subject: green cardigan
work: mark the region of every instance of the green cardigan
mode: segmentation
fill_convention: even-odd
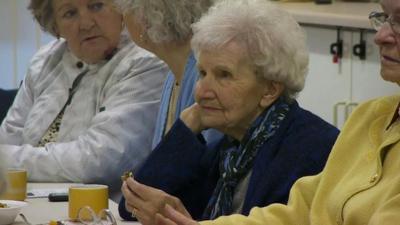
[[[400,224],[400,120],[392,122],[393,117],[397,111],[397,107],[400,101],[400,96],[392,96],[370,101],[358,107],[352,114],[339,136],[334,146],[325,168],[319,175],[307,177],[298,180],[292,188],[288,205],[275,204],[262,208],[253,208],[248,217],[237,215],[222,217],[214,221],[204,221],[202,225],[214,224],[219,225],[232,224],[239,225],[243,224],[250,225],[330,225],[334,224],[347,225],[389,225]]]

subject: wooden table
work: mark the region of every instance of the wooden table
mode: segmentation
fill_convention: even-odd
[[[68,202],[49,202],[47,198],[31,198],[25,200],[28,202],[28,206],[22,209],[22,213],[25,215],[29,222],[33,225],[47,223],[52,220],[64,220],[68,219]],[[28,191],[33,188],[34,189],[52,189],[67,188],[73,184],[47,183],[28,183]],[[118,210],[118,204],[111,200],[109,200],[109,208],[113,214],[117,221],[118,225],[141,225],[137,222],[130,222],[124,221],[119,217]],[[19,215],[16,220],[12,225],[26,225],[20,217]]]

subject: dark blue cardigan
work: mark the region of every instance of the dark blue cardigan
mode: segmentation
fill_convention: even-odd
[[[247,215],[252,207],[257,206],[261,207],[274,203],[287,203],[290,188],[299,177],[318,174],[323,168],[339,132],[336,128],[310,112],[300,108],[296,101],[291,106],[289,113],[274,136],[260,148],[255,159],[243,207],[241,213]],[[218,167],[219,163],[218,149],[222,141],[211,145],[207,148],[202,139],[192,133],[181,120],[177,120],[170,131],[151,154],[141,168],[135,172],[135,179],[142,183],[158,188],[181,199],[183,203],[194,219],[201,219],[202,214],[211,196],[219,177]],[[125,208],[125,200],[123,197],[119,204],[119,215],[126,220],[133,220]]]

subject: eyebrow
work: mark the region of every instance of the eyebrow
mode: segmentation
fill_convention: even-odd
[[[215,66],[215,69],[222,70],[220,71],[225,71],[232,72],[233,69],[227,66],[223,65],[219,65]]]
[[[225,70],[231,72],[232,70],[233,69],[227,66],[221,65],[217,65],[213,68],[216,69],[221,70]],[[198,70],[204,69],[202,68],[204,67],[200,64],[198,62],[196,66]]]
[[[59,13],[65,9],[63,8],[73,7],[69,4],[71,3],[61,3],[61,5],[57,8],[55,10],[56,13]]]
[[[216,65],[213,70],[215,71],[216,70],[222,71],[226,71],[230,73],[234,73],[232,72],[236,69],[234,68],[222,65]]]

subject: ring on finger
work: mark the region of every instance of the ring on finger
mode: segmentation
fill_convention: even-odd
[[[135,208],[134,207],[131,213],[131,217],[133,218],[137,218],[136,215],[137,209]]]

